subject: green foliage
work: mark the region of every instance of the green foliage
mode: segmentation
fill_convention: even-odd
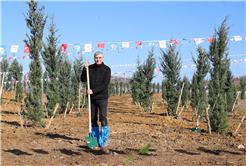
[[[182,81],[183,84],[184,82],[183,92],[181,97],[182,105],[186,105],[188,98],[188,97],[190,93],[190,83],[189,78],[185,75]]]
[[[197,90],[198,88],[197,77],[195,72],[193,75],[191,87],[192,92],[191,97],[191,105],[193,109],[197,108],[198,104],[198,90]]]
[[[225,110],[225,83],[227,80],[227,72],[229,68],[229,57],[228,59],[229,51],[229,47],[227,47],[228,42],[229,40],[228,36],[229,30],[230,27],[227,27],[227,23],[226,22],[228,18],[227,16],[224,21],[222,23],[221,27],[218,28],[218,32],[215,27],[215,33],[213,37],[214,37],[215,41],[211,43],[210,44],[209,48],[210,50],[209,54],[209,58],[212,63],[213,67],[210,72],[211,76],[211,79],[209,83],[209,102],[210,106],[215,108],[211,111],[210,117],[211,125],[212,130],[216,131],[221,134],[225,134],[227,129],[229,125],[228,123],[227,114]]]
[[[118,97],[119,93],[119,84],[118,79],[115,79],[115,84],[116,94]]]
[[[128,164],[139,154],[148,154],[146,153],[150,150],[149,149],[152,145],[152,144],[150,141],[146,146],[142,147],[139,151],[135,151],[132,155],[125,160],[124,164]]]
[[[59,80],[59,91],[60,101],[59,105],[61,108],[61,112],[63,113],[65,111],[67,102],[70,102],[71,100],[71,74],[72,64],[68,58],[68,57],[66,54],[63,58],[61,64],[60,62],[59,70],[60,68],[58,76]]]
[[[158,81],[157,86],[157,93],[160,93],[160,83]]]
[[[167,100],[167,86],[166,88],[167,84],[167,80],[168,82],[167,78],[164,78],[162,81],[162,97],[166,102]]]
[[[123,93],[125,96],[126,90],[126,82],[124,82],[123,85]]]
[[[152,50],[148,52],[148,57],[145,63],[141,65],[140,66],[140,62],[139,55],[137,60],[138,68],[137,66],[138,71],[137,72],[133,74],[133,76],[131,80],[132,88],[132,95],[133,103],[137,104],[138,103],[144,110],[144,111],[148,112],[152,111],[153,95],[152,86],[151,82],[153,81],[154,75],[154,71],[156,63],[155,60],[153,52],[154,52],[154,48],[152,48]]]
[[[79,94],[79,85],[81,81],[81,75],[83,68],[84,62],[84,58],[81,50],[81,53],[78,58],[76,56],[73,65],[72,77],[71,84],[71,102],[73,102],[75,108],[78,108],[79,100],[78,98]],[[88,83],[84,83],[83,93],[87,94],[87,88],[86,90],[87,84]],[[87,95],[82,95],[84,96],[79,99],[83,100],[80,103],[83,101],[84,101],[84,97],[87,102]]]
[[[47,70],[46,69],[43,75],[43,80],[42,78],[43,83],[42,83],[43,85],[42,90],[43,88],[43,93],[46,94],[47,94],[48,84],[49,78]]]
[[[109,94],[109,97],[117,95],[116,94],[115,87],[115,83],[113,79],[111,79],[109,85],[109,92],[108,90]]]
[[[44,117],[44,115],[42,107],[42,85],[41,81],[42,75],[41,69],[42,69],[40,57],[40,54],[42,50],[43,44],[43,34],[46,22],[47,16],[44,19],[44,9],[45,9],[44,5],[40,8],[38,8],[38,3],[33,0],[29,2],[28,1],[26,2],[29,7],[29,9],[27,15],[24,14],[24,15],[26,22],[27,27],[30,29],[30,35],[26,34],[27,39],[23,40],[26,45],[30,48],[30,52],[29,56],[31,60],[30,64],[29,65],[30,70],[29,79],[29,92],[27,96],[28,110],[28,118],[31,122],[32,125],[41,125],[45,124],[40,120]]]
[[[224,89],[226,98],[226,109],[227,111],[231,111],[235,100],[236,99],[235,86],[234,79],[232,73],[230,69],[228,69],[227,74],[227,76]]]
[[[44,49],[42,52],[43,63],[45,66],[44,78],[43,85],[43,90],[47,97],[47,106],[46,106],[50,116],[55,108],[56,103],[59,103],[59,98],[60,100],[59,93],[59,85],[58,74],[62,56],[61,51],[58,47],[58,37],[56,37],[56,32],[58,31],[55,23],[54,22],[54,16],[52,16],[50,25],[48,27],[49,34],[46,38],[46,45],[44,45]],[[51,80],[49,82],[48,78],[49,79]]]
[[[241,100],[244,100],[245,98],[245,92],[246,80],[245,79],[241,79],[240,81],[241,89],[242,89],[241,94]]]
[[[153,93],[156,93],[156,83],[155,82],[152,84],[153,88],[152,89]]]
[[[23,95],[22,82],[21,84],[23,73],[23,66],[19,63],[17,59],[14,59],[13,62],[12,62],[9,70],[12,74],[12,76],[15,81],[14,87],[15,86],[16,86],[15,89],[16,87],[16,92],[15,99],[17,100],[19,96],[20,101],[21,100],[23,99]]]
[[[121,80],[120,85],[120,96],[122,96],[123,92],[123,82]]]
[[[195,85],[192,89],[192,91],[196,91],[194,94],[196,99],[193,98],[193,101],[195,101],[193,104],[193,108],[197,108],[196,109],[198,112],[198,107],[200,107],[199,103],[200,104],[202,99],[204,88],[206,84],[206,82],[205,78],[207,75],[210,69],[209,60],[209,55],[204,48],[203,50],[201,46],[198,46],[197,50],[198,56],[198,58],[196,59],[192,56],[193,61],[196,65],[197,69],[195,74],[194,75],[196,78],[196,87]],[[202,115],[206,108],[207,102],[207,98],[206,95],[201,109],[201,115]]]
[[[3,57],[2,55],[3,58],[0,63],[1,65],[0,64],[1,70],[1,72],[5,72],[4,81],[5,82],[9,81],[7,79],[8,74],[6,73],[10,71],[9,70],[10,65],[8,60],[7,59],[7,55],[6,53]],[[3,84],[3,91],[5,91],[9,88],[8,85],[10,84],[7,83],[5,84]],[[2,76],[1,79],[2,81]]]
[[[161,50],[160,64],[162,68],[161,71],[167,80],[165,84],[166,86],[166,99],[168,106],[167,110],[169,115],[175,115],[179,99],[179,93],[178,82],[180,82],[180,70],[182,65],[181,64],[181,58],[179,55],[179,50],[176,52],[175,50],[177,45],[173,44],[172,45],[168,45],[168,48],[166,52],[162,49]]]

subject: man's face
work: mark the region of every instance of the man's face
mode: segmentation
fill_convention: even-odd
[[[95,60],[96,65],[101,65],[103,61],[103,55],[102,54],[98,54],[100,55],[96,55],[94,58],[94,62]]]

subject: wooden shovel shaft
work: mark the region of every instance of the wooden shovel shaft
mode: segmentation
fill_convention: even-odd
[[[205,87],[204,86],[204,90],[201,103],[200,106],[199,113],[198,111],[197,123],[197,127],[199,124],[200,115],[201,111],[202,105],[206,91]]]
[[[237,133],[244,120],[245,116],[246,115],[244,115],[241,120],[235,132],[234,131],[234,135]]]
[[[90,94],[88,94],[88,101],[89,115],[89,133],[91,133],[91,105],[90,98]],[[87,83],[88,91],[90,89],[89,74],[89,69],[90,68],[86,67],[87,77]]]
[[[178,107],[177,105],[176,115],[178,112],[179,105],[181,98],[182,94],[184,85],[186,83],[183,83],[180,96],[179,95]]]

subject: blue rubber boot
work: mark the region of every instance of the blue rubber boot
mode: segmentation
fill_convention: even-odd
[[[104,148],[105,147],[108,145],[109,129],[108,126],[103,126],[105,127],[101,127],[101,132],[99,136],[99,143],[100,147]]]
[[[99,140],[99,126],[95,127],[92,127],[92,132],[91,136],[93,137],[97,137],[97,140]]]

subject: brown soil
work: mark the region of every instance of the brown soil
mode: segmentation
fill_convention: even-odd
[[[38,127],[25,127],[21,129],[16,102],[12,101],[4,106],[7,100],[3,99],[1,114],[1,165],[123,165],[126,159],[149,142],[153,142],[148,154],[139,154],[130,163],[130,165],[246,165],[246,153],[245,149],[239,149],[238,145],[246,146],[246,123],[245,121],[236,135],[229,135],[223,136],[213,132],[209,135],[205,118],[198,127],[203,131],[199,133],[191,131],[196,125],[196,121],[192,122],[192,110],[189,106],[182,111],[181,118],[177,119],[165,115],[165,110],[162,103],[160,94],[154,94],[155,99],[154,112],[151,113],[143,112],[136,106],[131,104],[130,100],[130,96],[118,96],[109,98],[108,113],[109,128],[110,132],[108,146],[110,153],[106,154],[101,150],[93,150],[88,148],[84,138],[88,136],[88,110],[81,110],[82,117],[77,117],[77,111],[75,110],[64,118],[62,114],[58,117],[53,119],[52,123],[49,129]],[[242,117],[240,114],[245,113],[246,103],[240,100],[237,105],[237,117],[233,116],[228,116],[230,122],[230,126],[228,130],[234,133]],[[3,98],[8,98],[13,97],[13,93],[3,94]],[[50,119],[44,119],[47,125]]]

